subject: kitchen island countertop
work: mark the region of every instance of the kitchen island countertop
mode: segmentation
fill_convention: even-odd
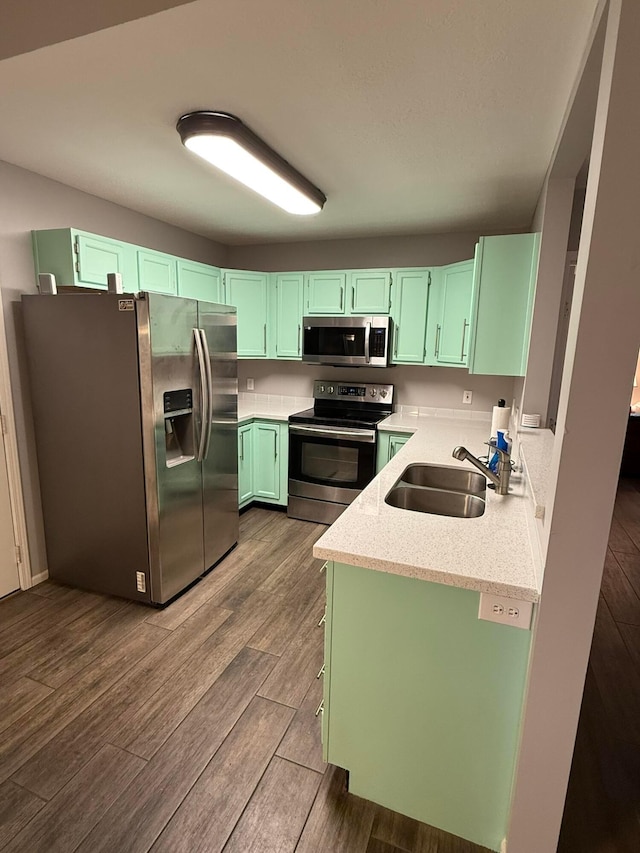
[[[468,463],[458,463],[452,457],[453,447],[464,444],[475,457],[485,454],[488,426],[487,421],[404,414],[394,414],[380,424],[378,428],[401,432],[414,432],[413,436],[316,543],[313,552],[316,557],[463,588],[535,602],[539,599],[527,514],[532,512],[524,476],[512,474],[509,496],[500,496],[487,487],[485,513],[477,518],[454,518],[394,508],[383,500],[407,466],[414,463],[430,463],[474,470]]]

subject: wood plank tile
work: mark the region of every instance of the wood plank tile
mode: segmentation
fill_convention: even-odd
[[[110,740],[144,758],[150,758],[161,746],[245,645],[247,641],[278,605],[279,599],[256,590],[241,609],[230,616],[222,625],[175,673],[171,680],[135,713],[128,718],[126,727],[120,727]]]
[[[372,836],[366,849],[366,853],[406,853],[406,851],[401,848],[395,847]]]
[[[614,516],[612,519],[609,538],[609,546],[613,552],[626,553],[637,555],[640,554],[640,550],[638,548],[626,532],[620,521]]]
[[[601,590],[612,616],[617,623],[622,622],[636,625],[640,625],[640,600],[612,551],[607,549],[604,567]]]
[[[381,806],[377,806],[372,829],[372,838],[378,839],[393,848],[398,848],[409,853],[413,853],[418,843],[419,822],[390,810]]]
[[[0,849],[4,849],[8,842],[23,829],[40,809],[45,805],[45,801],[8,780],[0,785]]]
[[[293,711],[281,705],[255,697],[189,793],[152,849],[154,853],[195,853],[200,850],[209,853],[221,851],[263,774],[293,715]]]
[[[376,809],[374,804],[347,793],[345,787],[346,779],[344,770],[330,766],[325,774],[317,796],[297,847],[295,853],[318,853],[318,851],[331,851],[331,853],[366,853]]]
[[[243,542],[249,539],[260,539],[260,531],[269,524],[273,517],[273,511],[267,510],[263,508],[254,506],[240,514],[239,533],[239,541]]]
[[[123,788],[135,778],[145,765],[144,760],[106,744],[97,756],[53,799],[42,808],[28,825],[11,841],[6,849],[12,853],[65,853],[74,849],[101,819]]]
[[[299,708],[312,680],[322,666],[324,654],[324,645],[323,628],[317,625],[324,611],[324,603],[319,600],[315,609],[310,610],[268,679],[259,691],[258,695],[295,708]]]
[[[314,715],[322,699],[323,689],[323,678],[313,679],[305,697],[275,754],[321,773],[325,772],[327,766],[322,757],[321,726],[321,718]]]
[[[225,853],[293,853],[307,818],[322,778],[321,774],[277,757],[272,759],[224,849]]]
[[[618,628],[622,636],[627,649],[635,667],[635,678],[640,680],[640,626],[624,624],[620,624]]]
[[[325,595],[323,579],[314,572],[311,578],[303,577],[281,601],[280,605],[270,618],[263,624],[250,640],[248,644],[252,647],[278,656],[282,655],[303,621],[310,615],[311,611],[315,613],[324,609]]]
[[[8,728],[21,717],[36,706],[47,696],[54,691],[50,688],[27,677],[18,680],[10,686],[0,691],[0,733]]]
[[[111,853],[125,850],[129,853],[145,853],[152,845],[254,697],[255,691],[273,666],[275,658],[252,650],[245,650],[238,655],[191,713],[150,761],[135,782],[122,791],[121,795],[84,843],[82,849],[88,853]]]
[[[0,624],[3,630],[7,630],[24,619],[31,618],[37,611],[52,605],[44,598],[28,594],[27,592],[17,592],[0,600]]]
[[[199,647],[214,633],[230,614],[212,605],[205,605],[190,619],[174,632],[169,632],[156,626],[145,625],[151,632],[160,632],[163,640],[81,713],[72,720],[25,763],[14,775],[14,779],[30,790],[47,799],[51,798],[91,759],[106,741],[115,740],[122,731],[128,731],[130,718],[182,667],[187,663]]]
[[[57,582],[51,579],[47,579],[32,587],[29,591],[32,594],[52,599],[64,598],[66,594],[72,587]]]
[[[616,555],[617,561],[627,578],[636,595],[640,598],[640,555],[624,554],[620,553]]]
[[[44,699],[37,707],[37,712],[22,718],[0,734],[0,782],[9,777],[120,678],[166,636],[166,631],[143,623],[122,639],[71,682]]]
[[[237,577],[246,565],[258,559],[260,555],[269,546],[264,542],[250,540],[240,544],[217,566],[187,592],[163,610],[157,612],[147,617],[147,622],[172,630],[176,628],[194,613],[205,603],[209,601]]]

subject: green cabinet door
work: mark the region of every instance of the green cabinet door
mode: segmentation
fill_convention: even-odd
[[[267,358],[268,290],[268,273],[228,270],[224,270],[223,283],[224,300],[226,304],[233,305],[237,307],[237,327],[238,357],[251,358]]]
[[[395,324],[392,357],[392,362],[420,364],[424,363],[425,353],[425,340],[430,277],[430,270],[425,269],[417,270],[399,270],[394,273],[394,283],[392,299],[392,316]]]
[[[243,505],[253,498],[253,455],[252,432],[252,424],[247,424],[238,428],[238,492],[239,506]]]
[[[440,268],[432,281],[430,289],[426,363],[432,365],[455,366],[466,366],[468,359],[472,298],[473,272],[474,262],[469,260]]]
[[[376,462],[376,471],[379,472],[396,454],[406,443],[411,437],[413,433],[390,433],[378,430],[378,440]]]
[[[195,262],[177,259],[177,291],[178,295],[190,298],[218,303],[222,302],[221,285],[221,272],[219,268]]]
[[[360,315],[366,314],[379,315],[389,315],[390,306],[392,275],[389,271],[379,270],[358,270],[349,273],[349,289],[348,310],[351,314]]]
[[[120,273],[123,278],[123,287],[126,292],[138,292],[137,272],[135,260],[135,247],[130,244],[72,229],[50,229],[32,232],[32,237],[36,275],[43,273],[54,274],[58,286],[79,286],[100,289],[107,289],[107,273]]]
[[[137,253],[138,279],[140,290],[176,295],[177,291],[176,266],[176,257],[159,252],[138,249]]]
[[[537,272],[539,241],[539,234],[514,234],[480,238],[476,253],[473,288],[473,310],[468,372],[476,374],[520,376],[525,375],[528,352],[533,302]]]
[[[259,499],[263,498],[278,500],[280,496],[280,424],[255,421],[253,425],[253,449],[254,455],[253,478],[253,495]]]
[[[303,304],[303,293],[304,277],[302,273],[289,273],[275,275],[276,319],[276,357],[284,359],[301,359],[301,343]]]
[[[324,712],[326,761],[349,770],[349,792],[498,852],[506,834],[528,663],[531,632],[478,619],[479,592],[347,565],[329,563],[327,581],[327,618],[329,675]]]
[[[346,310],[346,284],[347,274],[343,272],[311,272],[307,274],[306,289],[306,315],[343,315]]]

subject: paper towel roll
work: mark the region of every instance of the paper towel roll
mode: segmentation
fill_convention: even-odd
[[[509,426],[510,415],[511,411],[511,407],[504,407],[494,406],[492,414],[491,428],[490,437],[497,437],[497,430],[507,430]]]

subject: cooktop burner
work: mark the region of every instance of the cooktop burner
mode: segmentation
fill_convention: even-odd
[[[310,424],[320,426],[324,425],[331,426],[355,428],[374,429],[378,423],[389,415],[389,411],[376,413],[358,410],[341,409],[337,408],[329,409],[323,408],[319,413],[314,407],[294,414],[289,417],[289,423]]]
[[[393,386],[382,384],[360,384],[321,380],[316,380],[314,384],[314,407],[290,416],[289,423],[308,424],[351,428],[374,429],[379,422],[391,414],[393,407]]]

